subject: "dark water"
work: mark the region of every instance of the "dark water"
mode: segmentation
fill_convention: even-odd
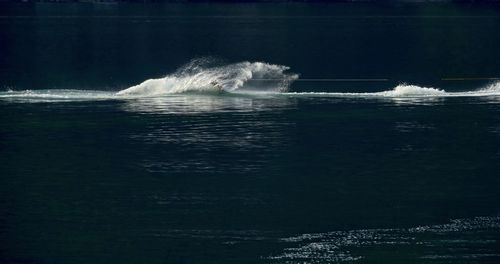
[[[48,4],[26,5],[0,5],[0,263],[484,263],[500,262],[500,83],[493,78],[500,78],[500,10],[496,6],[427,4],[420,5],[316,4],[118,5]],[[163,76],[124,92],[115,93],[152,78]]]

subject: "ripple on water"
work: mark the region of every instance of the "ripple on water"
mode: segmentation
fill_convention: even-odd
[[[322,263],[353,262],[363,260],[369,261],[373,256],[373,251],[382,252],[389,252],[383,258],[403,261],[413,257],[422,261],[439,260],[446,261],[463,260],[476,261],[480,263],[496,263],[500,258],[500,216],[492,217],[477,217],[469,219],[455,219],[446,224],[421,226],[410,228],[384,229],[369,229],[306,234],[280,239],[286,246],[283,252],[266,258],[272,263]]]

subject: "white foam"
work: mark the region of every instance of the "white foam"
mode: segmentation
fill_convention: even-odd
[[[31,90],[17,91],[9,90],[5,92],[0,92],[0,99],[7,99],[20,100],[29,102],[58,101],[79,101],[98,100],[102,100],[115,99],[116,97],[115,93],[103,91],[81,90],[57,89],[50,90]]]
[[[296,92],[284,93],[285,95],[294,96],[328,97],[362,98],[424,98],[428,99],[430,98],[453,97],[472,97],[495,96],[500,96],[500,81],[486,86],[486,87],[471,91],[455,92],[448,92],[441,89],[430,87],[424,87],[416,85],[401,84],[390,90],[378,92],[372,92],[368,93],[364,92],[356,93],[322,92]]]
[[[244,62],[215,66],[210,66],[206,60],[198,59],[192,61],[175,72],[162,78],[151,79],[117,92],[60,89],[48,90],[35,90],[15,91],[9,88],[4,92],[0,92],[0,99],[9,99],[28,102],[51,101],[107,100],[112,99],[132,99],[150,97],[157,97],[190,93],[218,95],[222,93],[231,93],[237,95],[268,96],[307,97],[369,98],[388,98],[395,101],[407,100],[412,101],[426,101],[439,100],[446,97],[487,97],[497,100],[500,95],[500,81],[496,82],[475,90],[458,92],[450,92],[437,88],[406,84],[401,84],[389,90],[377,92],[287,92],[291,83],[298,79],[298,74],[288,73],[289,67],[281,65],[271,64],[263,62]]]
[[[493,83],[492,83],[488,85],[482,89],[478,90],[481,92],[485,93],[500,94],[500,81],[498,81]]]
[[[176,73],[157,79],[150,79],[124,90],[118,92],[117,95],[150,96],[191,92],[219,92],[222,90],[228,92],[232,92],[240,90],[262,92],[282,92],[287,90],[291,82],[299,77],[296,74],[284,73],[290,68],[286,66],[270,64],[261,62],[243,62],[221,66],[213,67],[207,67],[195,61],[181,68]]]
[[[448,94],[444,90],[428,87],[423,87],[415,85],[399,84],[401,85],[396,86],[393,90],[376,93],[372,95],[380,95],[386,97],[409,97],[430,96],[442,96]]]

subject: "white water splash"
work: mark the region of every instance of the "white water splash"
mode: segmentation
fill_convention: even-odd
[[[328,97],[355,98],[431,98],[454,97],[473,97],[496,96],[500,96],[500,81],[488,85],[482,88],[476,90],[459,92],[448,92],[441,89],[430,87],[424,87],[416,85],[401,84],[390,90],[378,92],[341,93],[339,92],[296,92],[282,93],[291,96]]]
[[[141,83],[117,92],[67,89],[39,90],[32,90],[16,91],[10,88],[0,94],[0,99],[27,102],[89,101],[96,100],[125,100],[141,98],[156,98],[177,95],[181,95],[189,98],[188,94],[208,95],[216,97],[222,94],[236,94],[233,96],[269,96],[277,98],[281,96],[290,97],[327,97],[342,98],[383,99],[388,98],[397,103],[403,100],[421,100],[430,101],[448,97],[488,97],[488,100],[497,100],[500,96],[500,81],[470,91],[450,92],[437,88],[406,84],[401,84],[389,90],[377,92],[288,92],[290,85],[298,78],[298,74],[288,73],[289,66],[271,64],[263,62],[243,62],[214,66],[210,59],[196,59],[181,67],[177,71],[162,78],[145,80]]]
[[[401,85],[396,86],[393,90],[380,92],[378,93],[374,93],[374,95],[378,95],[386,97],[400,97],[417,96],[415,97],[424,96],[442,96],[447,94],[448,93],[443,90],[429,87],[423,87],[415,85],[399,84]]]
[[[228,92],[242,91],[263,92],[284,92],[288,90],[289,84],[298,78],[298,74],[284,73],[290,68],[286,66],[271,64],[260,62],[243,62],[214,67],[207,67],[197,61],[194,61],[179,69],[176,73],[157,79],[150,79],[124,90],[118,92],[117,95],[151,96],[192,92],[219,92],[223,91]]]

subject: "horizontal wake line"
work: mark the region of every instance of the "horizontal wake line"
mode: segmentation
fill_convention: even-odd
[[[495,77],[489,78],[476,77],[466,78],[457,78],[453,77],[455,78],[443,78],[440,80],[447,81],[461,81],[478,80],[500,80],[500,78],[493,78]]]
[[[389,81],[389,79],[298,79],[293,81],[302,81],[309,82],[307,81],[316,82],[360,82],[364,81],[368,82],[377,81]],[[277,79],[269,78],[264,78],[260,79],[252,79],[248,81],[278,81],[285,80],[287,79],[281,78],[275,78]]]
[[[109,19],[124,18],[143,19],[141,18],[154,19],[199,18],[224,18],[228,19],[241,18],[255,18],[255,16],[241,15],[212,15],[188,16],[174,15],[156,16],[134,15],[121,15],[116,16],[96,15],[92,16],[78,15],[6,15],[0,15],[0,19],[9,18],[27,18],[64,19],[87,18],[105,18]],[[276,15],[265,15],[257,17],[262,18],[277,19],[286,18],[295,18],[299,19],[308,18],[319,19],[324,18],[347,19],[384,19],[419,18],[439,19],[454,18],[468,19],[471,18],[498,18],[498,16],[491,16],[487,15],[483,16],[442,16],[437,15],[435,16],[420,16],[416,15],[388,16],[381,15],[355,16],[331,15],[317,16],[283,15],[284,16]]]
[[[297,79],[293,81],[314,82],[381,82],[390,81],[390,79],[382,78],[350,78],[352,79],[346,78],[318,78],[314,79]],[[500,78],[494,77],[482,77],[458,78],[441,78],[442,81],[463,81],[484,80],[500,80]],[[283,78],[263,78],[261,79],[251,79],[248,81],[276,81],[287,80]]]

